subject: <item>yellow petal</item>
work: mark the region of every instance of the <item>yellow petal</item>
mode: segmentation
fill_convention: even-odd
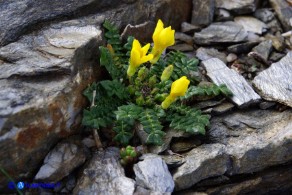
[[[132,49],[135,49],[139,51],[141,48],[140,42],[136,39],[135,38],[132,45]]]
[[[190,83],[190,81],[186,78],[188,77],[185,76],[181,77],[181,78],[177,80],[172,83],[170,95],[174,97],[183,96],[184,96],[188,88],[188,86]]]
[[[145,56],[147,53],[150,47],[150,43],[146,44],[143,48],[141,48],[142,53],[141,56]]]
[[[163,29],[160,34],[159,39],[159,43],[161,50],[163,47],[163,51],[166,47],[173,45],[175,41],[174,34],[174,30],[171,30],[171,27],[169,27],[164,29]]]
[[[144,56],[140,59],[142,64],[143,63],[144,63],[148,61],[152,60],[153,56],[152,54],[148,54],[147,56]]]
[[[164,26],[163,22],[159,19],[157,23],[156,27],[154,31],[153,35],[152,39],[153,37],[153,41],[154,43],[158,41],[159,40],[159,36],[161,32],[162,31]]]
[[[130,64],[130,66],[138,67],[141,63],[140,62],[140,52],[137,50],[133,48],[131,51]]]

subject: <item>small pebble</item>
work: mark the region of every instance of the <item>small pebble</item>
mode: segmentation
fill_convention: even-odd
[[[226,58],[227,63],[228,62],[232,62],[236,60],[237,59],[237,55],[233,53],[229,53],[227,57]]]

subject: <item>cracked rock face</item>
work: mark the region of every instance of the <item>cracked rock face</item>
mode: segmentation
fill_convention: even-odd
[[[14,1],[1,1],[0,6],[0,14],[1,18],[0,25],[0,65],[1,69],[0,76],[0,144],[0,165],[14,180],[32,178],[50,149],[61,139],[77,132],[81,121],[81,112],[87,103],[82,94],[83,90],[91,83],[101,78],[103,72],[99,67],[98,48],[102,43],[102,36],[101,25],[106,17],[120,28],[129,23],[135,25],[149,20],[156,21],[158,17],[176,29],[180,26],[181,22],[186,20],[191,12],[191,0],[183,0],[178,3],[174,0],[161,0],[155,3],[143,1],[123,0],[102,1],[88,0],[82,2],[73,0],[58,1],[37,1],[25,0],[20,2]],[[0,189],[7,188],[8,179],[0,174]]]
[[[290,109],[283,112],[265,110],[238,112],[231,113],[225,116],[215,117],[211,120],[211,126],[208,132],[211,143],[199,146],[188,153],[185,158],[185,163],[174,171],[173,176],[176,186],[176,190],[181,190],[186,189],[194,185],[200,181],[207,178],[211,178],[215,176],[223,176],[232,177],[233,175],[253,173],[278,164],[282,164],[292,160],[292,111]]]

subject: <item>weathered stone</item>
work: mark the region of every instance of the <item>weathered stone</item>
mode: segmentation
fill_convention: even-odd
[[[267,40],[267,41],[262,42],[258,45],[252,49],[252,52],[258,53],[256,54],[262,57],[260,58],[262,58],[266,61],[267,61],[270,54],[273,48],[272,46],[272,42],[271,40]]]
[[[254,46],[258,44],[258,42],[245,42],[247,43],[243,43],[230,46],[227,49],[227,51],[230,52],[237,54],[246,53],[250,51]]]
[[[291,109],[283,112],[268,110],[257,110],[231,113],[225,116],[219,117],[214,117],[211,121],[211,127],[208,132],[208,135],[212,143],[220,143],[225,145],[227,154],[232,158],[232,163],[231,168],[227,171],[225,175],[233,175],[247,173],[251,173],[262,170],[268,167],[287,162],[292,161],[292,112]]]
[[[173,176],[175,183],[175,189],[180,190],[188,188],[200,181],[207,178],[216,176],[224,174],[227,170],[227,166],[229,158],[225,153],[226,149],[224,145],[218,144],[206,144],[198,147],[190,151],[187,155],[185,159],[186,162],[181,166],[174,172]]]
[[[232,103],[226,102],[224,103],[223,103],[213,108],[211,113],[217,115],[219,115],[227,112],[233,109],[234,107],[234,105]]]
[[[269,0],[270,3],[274,10],[275,10],[278,17],[286,32],[292,29],[292,26],[290,22],[290,18],[292,18],[292,7],[290,6],[289,6],[288,2],[284,1],[273,0]]]
[[[259,104],[260,109],[264,109],[262,110],[268,109],[276,105],[276,103],[274,102],[264,101]]]
[[[102,194],[106,195],[117,194],[125,194],[132,195],[135,189],[135,183],[132,179],[125,177],[124,169],[119,162],[119,148],[107,148],[106,151],[97,152],[92,158],[83,171],[81,176],[78,180],[76,187],[74,189],[73,194],[78,194],[82,195],[89,194]]]
[[[69,21],[66,23],[61,23],[58,25],[53,25],[38,32],[30,35],[25,36],[17,42],[9,44],[4,47],[0,48],[0,58],[6,61],[1,65],[0,82],[0,119],[1,123],[0,146],[2,149],[0,153],[0,164],[14,179],[32,177],[33,172],[37,171],[39,165],[51,147],[55,145],[60,138],[68,136],[77,131],[80,120],[82,108],[86,105],[85,99],[82,95],[82,91],[99,76],[101,72],[94,72],[99,69],[93,67],[98,63],[98,47],[101,40],[101,30],[96,26],[79,23],[78,21]],[[7,180],[4,176],[0,175],[0,189],[7,185]]]
[[[273,62],[277,62],[286,55],[282,53],[272,52],[270,55],[269,60],[271,60]]]
[[[193,45],[193,37],[188,35],[184,33],[178,32],[176,32],[175,35],[175,40],[181,41],[186,43],[190,45]]]
[[[264,99],[269,100],[276,101],[292,107],[292,52],[290,51],[287,55],[278,62],[271,65],[271,67],[263,71],[256,76],[253,81],[253,84],[257,90],[261,95]]]
[[[234,18],[233,17],[230,13],[230,12],[224,9],[219,9],[221,8],[217,9],[216,8],[215,15],[215,21],[218,22],[230,21]]]
[[[136,185],[138,185],[145,188],[155,192],[173,192],[174,186],[174,182],[165,162],[159,157],[149,157],[151,158],[146,158],[142,161],[134,165],[134,171],[136,176],[135,181],[136,179]]]
[[[200,47],[196,52],[196,57],[201,60],[201,61],[210,59],[211,58],[218,58],[224,62],[225,64],[226,62],[226,54],[222,52],[219,52],[217,49],[213,48],[208,48]]]
[[[254,12],[256,10],[256,6],[257,0],[216,0],[216,7],[226,9],[232,11],[233,13],[238,15],[250,13]]]
[[[173,46],[168,47],[169,50],[177,50],[182,52],[193,51],[194,47],[193,49],[193,46],[188,44],[183,43],[181,44],[177,44]]]
[[[216,58],[211,58],[211,59],[203,61],[202,62],[203,67],[206,69],[208,77],[217,85],[224,84],[230,89],[233,94],[232,98],[231,99],[237,106],[241,107],[246,106],[252,103],[254,103],[260,100],[260,96],[256,93],[254,91],[251,86],[247,83],[245,79],[235,71],[231,69],[230,69],[220,60]]]
[[[142,24],[136,25],[134,26],[130,24],[127,25],[124,30],[121,36],[122,36],[123,39],[127,39],[127,37],[131,36],[136,37],[134,38],[138,40],[141,42],[152,42],[152,35],[154,31],[156,25],[154,22],[148,21]]]
[[[203,45],[221,44],[224,43],[235,43],[242,42],[247,40],[247,33],[243,28],[242,26],[230,21],[228,22],[224,22],[212,23],[211,25],[199,32],[194,34],[194,40],[196,44]]]
[[[239,16],[234,18],[235,23],[239,24],[239,25],[243,26],[244,29],[249,32],[253,32],[259,34],[261,34],[266,31],[267,27],[266,24],[257,19],[253,17],[247,16]]]
[[[85,88],[103,74],[98,65],[99,61],[98,47],[102,44],[100,27],[106,17],[120,28],[129,24],[140,24],[146,21],[155,21],[160,17],[166,25],[170,25],[174,28],[178,29],[183,21],[187,20],[191,13],[191,0],[183,0],[178,2],[174,0],[161,0],[156,2],[127,0],[123,1],[93,1],[77,2],[75,6],[73,1],[55,2],[42,1],[38,2],[27,0],[22,2],[12,1],[0,2],[0,9],[8,10],[1,12],[1,37],[1,45],[16,40],[25,29],[31,29],[17,41],[0,48],[1,70],[0,79],[0,147],[2,148],[0,164],[15,180],[24,179],[31,179],[48,152],[61,138],[69,136],[77,131],[81,121],[81,111],[87,103],[82,93]],[[0,174],[0,189],[7,188],[8,179]],[[69,20],[63,15],[74,16],[75,20]],[[22,9],[21,5],[30,5]],[[24,10],[32,10],[31,14]],[[66,8],[60,10],[60,6]],[[49,16],[42,13],[50,13]]]
[[[242,178],[240,182],[236,181],[232,182],[232,180],[227,184],[215,187],[211,187],[205,191],[207,194],[212,195],[238,194],[292,194],[292,170],[291,166],[285,166],[281,165],[280,167],[275,167],[263,172],[257,173],[247,177],[248,178]]]
[[[172,153],[174,154],[159,155],[151,153],[148,153],[144,154],[138,159],[141,160],[153,158],[158,158],[156,157],[162,158],[162,159],[167,165],[169,169],[172,168],[178,167],[184,163],[185,161],[183,156],[178,154]]]
[[[193,0],[193,5],[192,18],[191,23],[195,25],[204,26],[206,26],[210,24],[213,20],[215,8],[215,0]]]
[[[181,27],[181,32],[186,33],[190,33],[192,32],[201,30],[201,27],[199,26],[193,25],[186,22],[182,22]]]
[[[176,153],[185,152],[190,150],[202,144],[200,140],[195,138],[196,137],[188,137],[190,138],[185,138],[174,140],[172,141],[171,146],[170,148],[172,152]]]
[[[263,8],[261,9],[257,9],[254,14],[254,16],[263,22],[267,23],[268,22],[269,22],[275,18],[274,13],[267,8]]]
[[[44,160],[44,163],[36,175],[34,179],[37,180],[49,182],[58,182],[70,173],[77,167],[84,163],[86,159],[85,149],[80,142],[80,137],[72,137],[71,140],[65,141],[58,143],[56,147],[52,150],[49,153]]]

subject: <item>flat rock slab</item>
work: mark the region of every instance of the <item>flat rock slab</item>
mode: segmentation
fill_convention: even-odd
[[[134,171],[136,176],[135,181],[136,179],[136,185],[140,186],[144,188],[149,189],[154,192],[158,192],[162,193],[173,192],[174,188],[174,182],[172,177],[165,162],[159,157],[145,157],[144,160],[134,165]]]
[[[271,67],[263,71],[256,76],[253,81],[253,84],[262,97],[267,100],[277,101],[286,105],[292,107],[292,52],[290,51],[289,53],[278,62],[275,63],[271,65]]]
[[[273,0],[269,0],[269,1],[271,5],[275,11],[285,30],[286,31],[288,31],[292,29],[291,19],[292,17],[292,6],[286,1]]]
[[[217,8],[221,8],[226,9],[233,12],[233,13],[238,15],[243,14],[251,13],[255,11],[256,7],[256,0],[216,0],[216,6]]]
[[[235,175],[254,173],[277,165],[281,165],[284,163],[291,162],[292,158],[292,109],[282,112],[266,110],[238,111],[230,113],[224,116],[212,117],[210,127],[207,132],[207,136],[210,144],[205,144],[198,147],[185,154],[185,163],[179,167],[174,171],[173,176],[176,185],[175,189],[180,190],[187,189],[193,186],[196,190],[196,184],[201,181],[207,179],[211,179],[217,176],[231,177]]]
[[[244,29],[249,32],[253,32],[259,34],[261,34],[266,31],[267,27],[267,25],[261,21],[253,17],[247,16],[239,16],[234,18],[235,23],[239,24],[239,25],[243,26]]]
[[[206,28],[199,32],[194,34],[194,41],[196,44],[203,45],[221,44],[224,43],[228,44],[233,43],[243,42],[247,40],[248,33],[246,32],[242,26],[237,24],[234,22],[229,21],[227,22],[221,22],[213,23]]]
[[[83,171],[81,176],[78,181],[76,186],[73,191],[73,194],[85,195],[90,194],[99,194],[108,195],[119,194],[132,195],[135,189],[135,181],[125,176],[124,170],[119,161],[119,148],[107,148],[106,151],[99,152],[94,154],[92,158]]]
[[[212,58],[201,62],[204,68],[205,68],[207,72],[207,76],[217,85],[224,84],[230,89],[233,94],[232,98],[231,99],[237,106],[242,107],[246,106],[252,103],[254,103],[260,100],[261,99],[260,97],[247,82],[242,76],[235,71],[231,69],[230,69],[220,60],[216,58]]]
[[[203,145],[196,148],[189,152],[185,159],[185,163],[181,166],[174,172],[173,176],[175,183],[175,189],[178,190],[186,189],[190,187],[203,179],[220,175],[223,175],[227,170],[227,166],[229,158],[226,154],[225,150],[226,150],[225,146],[221,144],[210,144],[208,145]]]
[[[44,163],[36,175],[34,179],[40,181],[51,182],[55,182],[55,183],[59,181],[69,174],[76,168],[85,162],[86,158],[85,152],[84,148],[80,142],[80,137],[72,137],[72,139],[68,141],[64,141],[57,144],[49,153],[46,157],[44,161]]]
[[[192,18],[191,23],[195,25],[199,25],[205,26],[209,25],[213,20],[215,9],[215,0],[193,0],[193,5]]]

